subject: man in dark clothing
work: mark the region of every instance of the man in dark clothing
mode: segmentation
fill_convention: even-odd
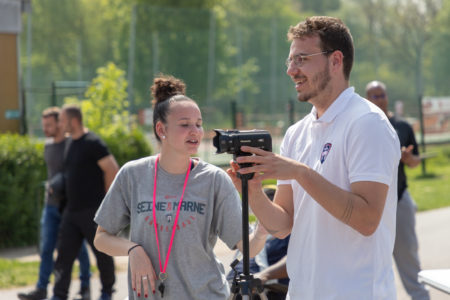
[[[407,292],[413,300],[429,300],[429,294],[424,285],[418,282],[418,274],[421,269],[418,253],[418,242],[415,230],[415,214],[417,208],[407,189],[407,180],[404,168],[404,164],[414,169],[420,162],[418,148],[412,128],[408,123],[395,117],[392,113],[388,111],[388,100],[386,87],[382,82],[376,81],[372,81],[366,85],[366,93],[367,99],[379,107],[388,116],[389,120],[399,136],[402,154],[398,171],[398,199],[396,229],[396,237],[394,247],[394,257],[401,280]]]
[[[45,199],[45,203],[42,214],[41,223],[41,228],[40,251],[41,261],[39,271],[39,276],[36,289],[28,293],[19,293],[18,298],[22,300],[39,300],[47,298],[47,287],[54,263],[53,255],[56,246],[61,219],[62,203],[65,197],[64,189],[63,170],[63,160],[66,141],[63,130],[59,126],[58,121],[60,110],[58,107],[51,107],[44,110],[42,114],[42,126],[45,136],[53,139],[46,142],[44,150],[44,157],[47,168],[48,179],[46,184]],[[89,296],[90,264],[87,249],[83,242],[78,257],[80,264],[80,276],[81,284],[80,293],[75,300],[88,300]]]
[[[113,258],[99,251],[94,247],[93,242],[97,226],[93,220],[95,213],[113,180],[118,170],[118,166],[112,154],[110,154],[104,142],[94,134],[83,127],[81,110],[76,106],[68,105],[63,107],[60,118],[64,131],[69,132],[71,136],[71,143],[68,149],[64,165],[65,175],[65,185],[67,196],[67,204],[63,215],[58,250],[58,255],[55,265],[55,286],[52,300],[66,300],[70,284],[72,265],[77,254],[76,252],[85,237],[96,257],[102,288],[100,300],[110,300],[113,290],[113,285],[115,281]]]

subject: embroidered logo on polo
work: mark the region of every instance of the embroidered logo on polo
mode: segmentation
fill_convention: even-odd
[[[323,148],[320,158],[320,159],[321,164],[323,164],[327,157],[331,149],[332,145],[331,143],[326,143]]]

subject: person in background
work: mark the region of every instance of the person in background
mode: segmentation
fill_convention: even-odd
[[[197,152],[204,134],[202,116],[199,108],[195,101],[185,95],[185,86],[184,82],[172,76],[162,75],[154,79],[152,89],[154,110],[153,119],[155,136],[161,146],[159,154],[129,162],[122,167],[94,219],[99,224],[94,245],[101,251],[113,256],[129,256],[129,299],[162,299],[177,300],[184,299],[225,300],[230,294],[223,266],[218,260],[213,251],[218,237],[231,249],[236,247],[242,249],[242,232],[241,201],[230,179],[222,169],[193,157]],[[250,255],[255,256],[263,247],[268,233],[259,225],[250,236]],[[129,225],[130,227],[130,240],[120,237],[116,234]]]
[[[232,163],[228,173],[239,190],[240,184],[237,174],[255,173],[254,178],[249,181],[249,203],[254,213],[269,233],[279,238],[283,238],[290,234],[286,266],[290,280],[287,299],[315,300],[320,299],[364,300],[396,299],[394,275],[392,268],[392,254],[395,236],[396,192],[397,170],[400,157],[400,147],[397,135],[386,117],[380,109],[357,94],[349,84],[354,54],[353,40],[348,28],[340,19],[324,16],[316,16],[308,18],[289,29],[288,38],[291,42],[289,55],[286,61],[287,73],[293,81],[299,102],[310,102],[313,106],[310,114],[287,129],[278,154],[253,147],[241,146],[241,151],[256,155],[237,157],[237,163]],[[268,199],[261,187],[262,180],[271,178],[278,179],[277,188],[273,202]],[[250,167],[240,169],[238,164],[251,163]]]
[[[396,225],[396,234],[393,254],[401,280],[407,292],[413,300],[426,300],[430,299],[428,291],[423,284],[418,282],[418,274],[421,270],[418,252],[418,241],[415,229],[415,214],[417,210],[417,206],[408,191],[407,186],[407,180],[404,165],[413,168],[419,165],[421,161],[419,154],[418,148],[412,128],[407,122],[398,118],[392,113],[388,111],[388,99],[387,90],[385,84],[379,81],[372,81],[367,84],[366,89],[366,95],[367,99],[379,107],[385,113],[398,135],[400,141],[401,151],[401,157],[398,169],[398,176],[397,193],[398,199]]]
[[[98,251],[93,244],[97,226],[93,219],[96,211],[115,177],[118,170],[118,166],[114,157],[109,151],[104,142],[96,135],[83,126],[82,115],[80,108],[74,105],[64,105],[60,115],[60,121],[64,131],[70,133],[71,139],[67,152],[67,158],[64,163],[65,181],[67,204],[62,219],[58,248],[58,254],[55,264],[55,283],[52,300],[66,300],[70,284],[72,267],[78,250],[85,238],[95,254],[100,275],[100,279],[102,286],[100,300],[111,300],[115,278],[113,258]]]
[[[18,298],[22,300],[39,300],[47,298],[47,287],[54,264],[54,260],[53,255],[57,242],[61,219],[61,214],[65,200],[63,169],[64,152],[67,140],[59,123],[60,108],[56,107],[51,107],[43,110],[41,119],[43,131],[45,136],[52,139],[46,141],[44,149],[44,157],[47,168],[47,178],[45,194],[45,202],[41,219],[40,242],[40,254],[41,260],[39,270],[39,275],[36,289],[28,293],[19,293]],[[78,256],[80,267],[80,277],[81,285],[80,290],[77,296],[74,300],[86,300],[90,299],[89,289],[90,281],[90,266],[89,257],[85,243],[82,243]]]

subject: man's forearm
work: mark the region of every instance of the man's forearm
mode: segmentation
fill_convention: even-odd
[[[305,166],[298,170],[296,180],[312,198],[332,215],[336,218],[347,224],[359,232],[364,235],[370,235],[377,229],[383,210],[388,188],[389,187],[381,183],[364,181],[351,184],[351,191],[347,191],[335,185],[327,180],[317,172]]]
[[[108,191],[114,179],[116,174],[117,174],[117,171],[112,171],[112,170],[104,174],[104,180],[105,192],[109,192]]]

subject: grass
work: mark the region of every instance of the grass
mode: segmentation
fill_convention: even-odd
[[[9,288],[19,286],[25,286],[35,284],[37,281],[38,274],[39,262],[20,262],[16,260],[0,259],[0,289]]]
[[[413,169],[407,168],[406,166],[406,172],[408,179],[408,190],[417,204],[419,211],[423,211],[450,206],[450,145],[440,145],[436,146],[427,146],[427,152],[432,152],[438,154],[434,157],[426,159],[426,173],[423,175],[421,165]]]
[[[0,289],[2,289],[25,286],[35,285],[38,279],[39,265],[39,261],[27,262],[21,262],[17,260],[13,259],[4,259],[0,258]],[[77,264],[75,264],[72,271],[72,278],[74,279],[78,278],[79,272],[79,268]],[[98,273],[96,267],[91,265],[91,274],[95,276],[96,273]],[[51,280],[53,280],[53,276],[52,274]]]
[[[436,153],[436,156],[426,159],[426,174],[422,175],[422,169],[420,165],[413,169],[406,168],[406,172],[408,177],[408,188],[411,194],[418,206],[419,211],[423,211],[450,206],[450,145],[441,145],[437,146],[428,146],[426,151]],[[24,286],[33,285],[37,282],[38,274],[39,262],[21,262],[16,260],[0,259],[0,289]],[[79,273],[77,264],[75,265],[72,274],[72,278],[77,278]],[[276,184],[276,180],[266,180],[263,185]],[[92,275],[99,274],[95,266],[91,266]],[[250,222],[256,221],[255,217],[251,215]]]

